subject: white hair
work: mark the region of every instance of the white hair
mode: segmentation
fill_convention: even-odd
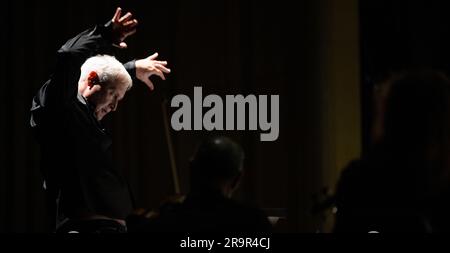
[[[132,85],[132,80],[130,76],[124,66],[115,57],[108,55],[99,55],[88,58],[81,67],[80,83],[86,81],[90,72],[95,71],[99,78],[100,83],[109,84],[115,83],[118,81],[120,81],[130,89]]]

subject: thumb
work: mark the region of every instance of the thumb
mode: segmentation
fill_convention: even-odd
[[[120,48],[124,49],[127,48],[127,44],[124,42],[122,42],[119,44]]]
[[[155,53],[151,55],[148,57],[146,58],[152,60],[153,60],[157,58],[158,57],[158,53],[156,51]]]

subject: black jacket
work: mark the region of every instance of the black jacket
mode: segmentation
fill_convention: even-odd
[[[135,216],[130,216],[127,221],[130,232],[252,232],[272,232],[272,227],[265,213],[259,208],[245,205],[224,196],[219,192],[212,190],[207,190],[200,192],[192,192],[187,195],[184,200],[177,202],[171,202],[165,203],[161,206],[156,215],[149,219],[140,219]]]
[[[111,138],[94,116],[93,109],[86,100],[78,92],[78,83],[80,76],[80,68],[86,59],[97,54],[113,54],[111,25],[102,25],[83,32],[70,40],[57,51],[56,69],[50,79],[42,86],[33,99],[32,103],[30,124],[41,147],[41,169],[44,175],[46,189],[52,203],[59,202],[59,215],[70,217],[81,214],[98,214],[120,219],[124,218],[132,211],[132,202],[127,184],[120,172],[114,165],[112,159]],[[135,81],[135,66],[133,61],[124,65],[131,76]]]

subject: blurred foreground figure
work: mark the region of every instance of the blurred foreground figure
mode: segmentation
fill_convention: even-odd
[[[272,228],[264,213],[260,209],[245,206],[230,198],[237,187],[242,176],[244,153],[239,145],[225,137],[208,138],[198,148],[190,164],[190,179],[191,189],[186,197],[162,205],[158,212],[148,219],[143,219],[137,223],[134,230],[130,228],[130,232],[169,231],[189,232],[194,231],[237,232],[270,232]]]
[[[363,232],[376,231],[382,233],[445,232],[449,224],[448,213],[449,209],[450,163],[450,82],[444,74],[432,71],[423,71],[415,73],[398,75],[380,87],[378,101],[378,111],[374,129],[374,145],[366,157],[352,163],[343,171],[336,193],[337,211],[335,232]]]

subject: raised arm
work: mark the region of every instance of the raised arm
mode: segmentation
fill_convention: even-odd
[[[137,20],[132,18],[132,14],[128,12],[123,16],[121,16],[121,9],[117,8],[116,12],[110,21],[105,25],[98,25],[79,34],[65,43],[57,52],[57,62],[55,71],[53,76],[47,85],[45,94],[41,97],[46,100],[46,104],[54,104],[58,105],[62,102],[67,101],[76,96],[78,88],[78,82],[80,75],[80,67],[88,58],[100,54],[105,54],[114,55],[114,47],[126,48],[127,46],[124,40],[136,31]],[[133,78],[135,77],[134,64],[129,64],[128,69]]]
[[[132,14],[129,12],[122,17],[121,16],[121,8],[118,7],[112,19],[105,25],[98,25],[91,29],[85,31],[68,41],[62,46],[58,52],[60,54],[68,54],[77,60],[80,65],[88,58],[97,54],[113,54],[113,46],[121,48],[126,48],[127,46],[124,40],[129,36],[136,32],[137,20],[132,18]]]

